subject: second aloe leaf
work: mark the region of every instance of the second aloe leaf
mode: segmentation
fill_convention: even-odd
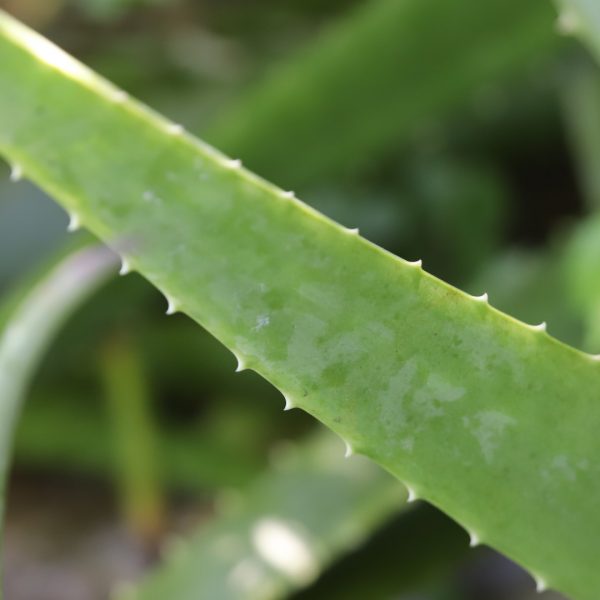
[[[190,541],[174,541],[167,552],[166,564],[155,571],[143,582],[135,597],[141,600],[215,598],[222,600],[250,599],[259,600],[283,598],[296,589],[310,584],[335,558],[362,542],[370,532],[402,507],[406,498],[406,490],[386,473],[365,459],[349,462],[340,456],[341,443],[330,432],[322,431],[301,444],[279,449],[272,467],[254,482],[238,501],[226,503],[217,518],[200,528]]]
[[[599,416],[600,361],[552,340],[541,327],[527,326],[491,308],[484,298],[470,297],[332,222],[293,198],[134,102],[31,31],[3,15],[0,19],[0,152],[61,202],[73,217],[125,254],[125,265],[137,269],[167,295],[170,311],[184,310],[237,354],[241,368],[254,368],[285,394],[288,407],[302,407],[343,437],[353,449],[376,460],[421,496],[447,512],[471,532],[473,543],[487,542],[525,566],[536,576],[541,589],[547,584],[581,600],[592,600],[600,587],[600,573],[591,562],[600,534],[598,456],[600,445],[594,422]]]

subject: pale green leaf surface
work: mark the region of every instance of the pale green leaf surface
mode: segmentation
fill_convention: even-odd
[[[135,597],[141,600],[215,598],[222,600],[267,600],[284,597],[293,590],[310,584],[331,561],[362,542],[370,532],[402,507],[407,493],[397,481],[362,457],[349,461],[342,457],[342,443],[328,432],[320,432],[303,443],[279,448],[274,457],[272,466],[238,497],[226,502],[216,518],[200,527],[191,540],[174,540],[167,546],[166,563],[144,580]]]
[[[185,311],[236,353],[242,366],[253,368],[285,393],[289,405],[304,408],[346,439],[356,451],[373,458],[422,496],[452,516],[479,540],[492,545],[529,569],[540,581],[581,600],[594,599],[600,586],[600,574],[594,565],[600,534],[598,453],[600,444],[596,431],[600,361],[557,342],[540,329],[524,325],[380,249],[300,203],[123,95],[40,37],[5,16],[0,20],[0,152],[48,191],[98,236],[126,251],[128,261],[168,296],[171,308]]]

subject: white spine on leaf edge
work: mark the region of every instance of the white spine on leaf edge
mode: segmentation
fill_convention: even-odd
[[[536,576],[535,575],[536,591],[539,592],[543,592],[547,590],[548,586],[546,582],[542,577]]]
[[[181,135],[184,131],[184,127],[180,124],[175,123],[171,123],[167,125],[167,131],[172,135]]]
[[[172,315],[179,311],[176,301],[171,298],[170,297],[166,296],[167,304],[166,315]]]
[[[129,274],[131,271],[131,267],[129,263],[126,258],[122,258],[121,262],[121,266],[119,270],[119,275],[123,276]]]
[[[241,357],[236,354],[235,357],[237,361],[237,363],[235,371],[237,373],[241,372],[247,369],[247,367],[242,357]]]
[[[75,232],[76,231],[80,228],[81,224],[79,217],[75,214],[73,213],[69,215],[69,222],[67,227],[67,231],[71,232]]]
[[[296,407],[290,397],[284,394],[285,405],[283,411],[287,411],[292,409]]]
[[[413,487],[407,485],[405,486],[408,492],[407,501],[408,503],[412,503],[418,500],[419,499],[417,494]]]
[[[354,453],[354,451],[351,445],[348,441],[344,441],[345,445],[345,450],[344,457],[347,458],[351,457]]]
[[[11,182],[18,182],[22,179],[23,175],[23,171],[22,167],[18,164],[17,165],[16,163],[11,166],[10,175],[9,177]]]

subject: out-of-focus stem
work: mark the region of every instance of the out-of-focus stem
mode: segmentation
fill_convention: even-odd
[[[165,505],[158,465],[157,436],[151,410],[151,396],[135,346],[131,339],[122,334],[110,339],[104,348],[102,359],[102,371],[108,407],[112,423],[115,464],[121,506],[126,523],[133,533],[150,549],[155,548],[164,529]]]

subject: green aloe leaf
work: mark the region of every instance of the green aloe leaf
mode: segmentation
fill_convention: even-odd
[[[423,130],[431,127],[490,88],[524,73],[559,45],[559,38],[554,34],[552,6],[548,3],[517,0],[488,0],[484,3],[460,0],[449,3],[442,0],[372,0],[361,4],[327,33],[271,73],[269,77],[240,97],[207,132],[207,137],[229,152],[245,158],[253,170],[291,186],[300,186],[341,173],[351,174],[372,164],[374,156],[411,141]]]
[[[473,543],[489,543],[532,571],[540,588],[550,585],[580,600],[594,599],[600,586],[600,573],[593,562],[600,535],[598,456],[600,445],[595,426],[600,382],[600,360],[556,342],[541,326],[527,326],[491,308],[484,298],[471,297],[377,247],[256,176],[137,103],[25,27],[4,15],[0,20],[0,152],[59,200],[71,214],[73,227],[80,222],[125,254],[124,267],[137,269],[167,296],[169,313],[182,309],[235,352],[241,368],[253,368],[285,394],[287,406],[305,409],[343,437],[352,450],[367,455],[405,482],[413,496],[424,497],[470,530]]]
[[[274,458],[272,467],[256,480],[239,498],[225,503],[216,519],[201,527],[190,541],[174,540],[167,546],[166,562],[144,581],[134,597],[143,600],[167,598],[182,600],[201,598],[264,600],[284,597],[293,590],[310,584],[331,561],[360,543],[379,525],[402,507],[406,499],[406,490],[386,473],[362,457],[346,462],[341,455],[342,444],[329,432],[320,432],[303,443],[280,448]]]
[[[25,393],[33,372],[54,335],[64,321],[108,276],[115,266],[115,256],[105,248],[95,246],[82,249],[61,258],[15,292],[14,296],[7,300],[0,313],[0,513],[4,507],[4,490],[11,451],[12,435]]]

